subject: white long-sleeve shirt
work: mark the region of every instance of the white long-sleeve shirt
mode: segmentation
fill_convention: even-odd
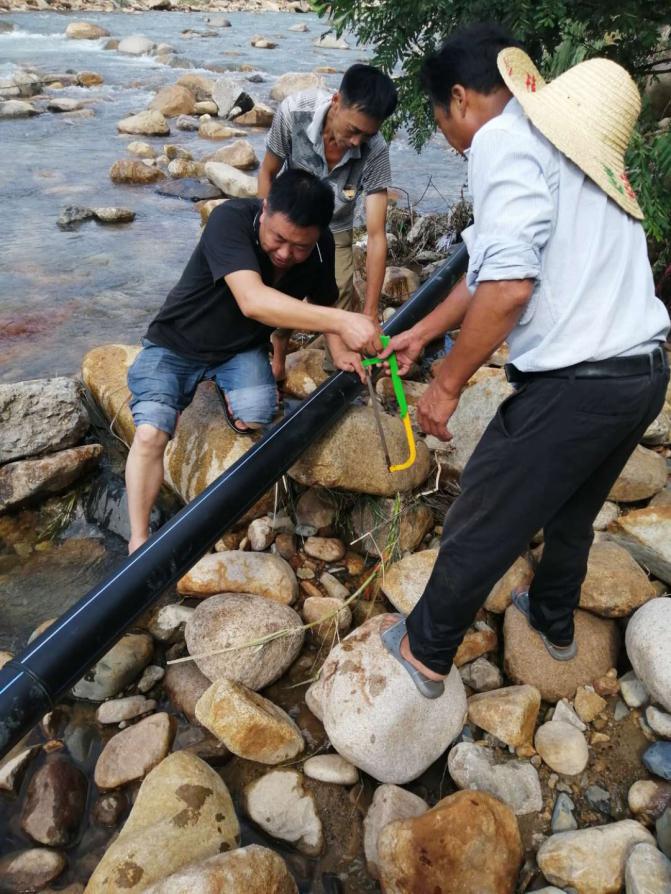
[[[475,223],[461,234],[469,251],[468,286],[472,293],[480,282],[494,280],[535,279],[534,292],[521,318],[509,336],[510,360],[522,371],[540,371],[563,368],[577,363],[647,352],[666,338],[670,318],[662,302],[656,297],[643,228],[543,137],[526,117],[518,101],[512,98],[500,115],[490,120],[475,135],[469,153],[469,185],[473,198]]]

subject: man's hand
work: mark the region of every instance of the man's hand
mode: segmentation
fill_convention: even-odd
[[[416,414],[417,421],[424,432],[428,435],[432,435],[442,441],[451,441],[452,435],[447,428],[447,424],[457,408],[460,396],[450,393],[438,380],[434,380],[417,403]]]
[[[363,314],[346,311],[342,311],[341,322],[337,333],[349,350],[359,353],[366,353],[371,356],[376,355],[381,349],[381,344],[379,336],[379,326],[368,317]]]
[[[387,358],[391,353],[396,352],[399,373],[404,376],[409,370],[412,365],[419,356],[424,346],[424,342],[419,337],[413,329],[411,329],[392,337],[388,345],[379,355],[383,359]],[[388,367],[385,365],[386,372],[389,373]]]
[[[361,361],[361,357],[359,353],[345,349],[332,351],[331,352],[333,363],[337,369],[356,373],[359,377],[362,383],[366,384],[366,374]]]

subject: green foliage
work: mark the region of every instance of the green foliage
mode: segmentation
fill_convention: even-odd
[[[418,72],[424,55],[440,46],[441,40],[458,26],[479,21],[496,21],[506,25],[522,42],[545,76],[551,78],[583,60],[597,55],[611,58],[628,68],[642,89],[652,70],[651,59],[661,52],[671,59],[671,42],[667,36],[664,46],[660,37],[661,29],[668,24],[668,5],[647,0],[611,0],[607,3],[590,0],[372,0],[332,0],[328,3],[312,0],[312,6],[320,15],[328,17],[336,32],[352,31],[360,43],[373,47],[375,64],[396,76],[400,103],[389,130],[406,127],[411,143],[419,150],[435,129],[430,109],[418,86]],[[632,184],[638,193],[646,218],[645,225],[658,270],[671,264],[671,138],[668,131],[660,134],[657,122],[645,109],[628,154]]]

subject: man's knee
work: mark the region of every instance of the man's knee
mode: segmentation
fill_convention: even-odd
[[[147,423],[142,423],[136,429],[133,442],[133,446],[144,455],[158,455],[162,454],[169,440],[169,434]]]
[[[266,384],[262,385],[234,389],[226,393],[234,418],[249,425],[257,424],[261,426],[270,423],[277,409],[277,389],[275,385]]]

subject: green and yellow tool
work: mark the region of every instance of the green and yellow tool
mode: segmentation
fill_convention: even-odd
[[[379,433],[389,472],[398,472],[407,469],[413,465],[416,459],[416,445],[409,415],[407,402],[398,368],[398,364],[395,351],[385,360],[376,357],[363,359],[362,364],[366,370],[368,387]],[[393,390],[395,395],[399,410],[399,415],[403,423],[409,450],[408,458],[402,463],[392,465],[379,412],[378,404],[372,380],[371,367],[386,362],[389,366]],[[383,348],[387,347],[390,341],[390,337],[382,334],[380,338]]]

